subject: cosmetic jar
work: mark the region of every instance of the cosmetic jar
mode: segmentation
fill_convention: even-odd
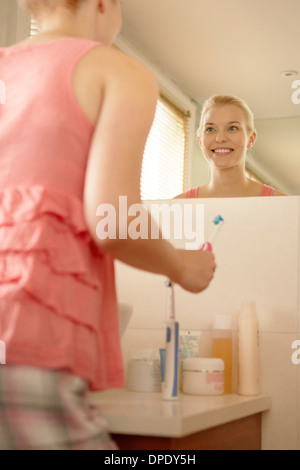
[[[140,350],[131,350],[128,363],[127,376],[127,388],[129,391],[142,392],[161,392],[161,372],[159,352],[157,350],[147,349],[142,349]]]
[[[183,393],[191,395],[220,395],[224,393],[225,366],[223,360],[218,358],[188,358],[183,361]]]

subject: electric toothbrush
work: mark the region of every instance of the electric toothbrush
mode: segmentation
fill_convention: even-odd
[[[163,386],[163,400],[177,400],[179,391],[179,323],[175,321],[175,311],[174,290],[172,282],[169,279],[166,284],[168,289],[167,294],[167,312],[166,345],[165,374],[165,380]],[[208,251],[212,251],[212,243],[224,220],[219,214],[213,221],[215,227],[207,242],[206,242],[199,247],[199,250]]]
[[[209,238],[207,242],[203,243],[199,248],[199,250],[206,251],[212,251],[212,243],[217,233],[224,222],[223,216],[219,215],[214,218],[213,222],[215,225],[214,229]]]
[[[179,323],[175,321],[175,313],[174,290],[173,285],[171,281],[167,281],[167,313],[166,336],[165,380],[163,386],[163,400],[178,400],[179,382]]]

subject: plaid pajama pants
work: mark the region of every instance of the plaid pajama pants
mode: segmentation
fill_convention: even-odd
[[[118,450],[117,446],[111,439],[104,420],[100,417],[99,410],[88,405],[88,384],[83,380],[64,371],[54,371],[24,366],[16,366],[0,365],[0,450]]]

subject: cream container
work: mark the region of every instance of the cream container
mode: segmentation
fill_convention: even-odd
[[[161,392],[161,371],[159,354],[157,350],[147,349],[142,349],[140,350],[131,350],[130,354],[130,358],[128,362],[127,377],[126,385],[129,391],[142,392]]]
[[[217,395],[222,395],[224,392],[225,370],[224,360],[216,358],[188,358],[183,360],[183,393],[191,395],[204,395],[208,396]]]

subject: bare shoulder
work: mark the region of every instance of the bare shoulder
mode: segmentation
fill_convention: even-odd
[[[73,88],[78,101],[84,111],[95,126],[99,116],[99,110],[102,109],[104,101],[109,96],[110,100],[117,101],[119,109],[124,102],[124,106],[136,106],[142,109],[156,106],[158,94],[158,84],[152,72],[145,66],[133,58],[118,50],[112,47],[99,45],[89,50],[78,63],[73,76]]]
[[[86,56],[86,63],[90,65],[101,79],[107,78],[122,81],[126,80],[126,78],[136,81],[142,80],[147,82],[147,84],[157,88],[158,86],[157,81],[152,71],[141,62],[113,47],[99,45],[90,51]]]
[[[249,180],[251,183],[253,189],[254,187],[254,193],[258,192],[258,196],[259,194],[260,196],[262,189],[263,191],[264,185],[265,184],[251,180]],[[276,189],[274,189],[273,196],[286,196],[288,195]]]
[[[194,188],[194,192],[195,190],[197,195],[194,195],[193,193],[192,197],[190,194],[188,197],[191,198],[189,197],[205,198],[210,197],[210,195],[208,189],[208,185],[202,185],[204,186],[199,186],[196,188]],[[175,197],[174,199],[185,198],[187,197],[187,193],[188,192],[185,192]]]
[[[274,190],[274,196],[286,196],[288,195],[278,190]]]
[[[180,194],[174,197],[173,199],[182,199],[186,198],[186,193],[181,193],[183,194]]]

